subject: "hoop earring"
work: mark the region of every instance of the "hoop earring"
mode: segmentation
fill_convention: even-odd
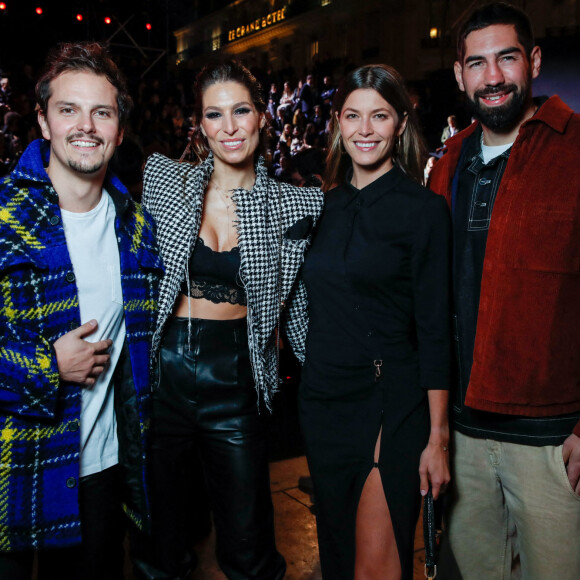
[[[395,144],[393,148],[393,157],[398,157],[400,153],[401,149],[401,137],[399,134],[396,139]]]

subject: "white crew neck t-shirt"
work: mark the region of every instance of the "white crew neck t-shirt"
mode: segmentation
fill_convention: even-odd
[[[82,387],[82,402],[80,424],[81,439],[80,476],[86,476],[99,472],[118,463],[118,444],[112,378],[125,338],[125,325],[120,270],[120,261],[115,228],[115,207],[109,194],[104,189],[99,204],[89,212],[77,213],[61,210],[67,245],[75,276],[82,324],[94,318],[98,323],[97,331],[83,338],[91,343],[108,338],[113,339],[110,364],[91,387]]]
[[[510,143],[496,146],[491,146],[485,145],[482,140],[481,146],[482,148],[482,157],[484,164],[488,164],[492,160],[502,154],[514,144]]]

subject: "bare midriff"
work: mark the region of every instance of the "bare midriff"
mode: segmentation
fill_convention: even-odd
[[[179,317],[215,320],[229,320],[245,318],[247,314],[247,306],[237,304],[223,303],[215,303],[203,298],[190,298],[184,294],[180,294],[176,301],[175,307],[173,313],[174,316]]]

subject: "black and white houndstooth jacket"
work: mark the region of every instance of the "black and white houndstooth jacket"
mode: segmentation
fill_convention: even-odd
[[[286,184],[279,184],[268,176],[262,159],[256,164],[256,181],[253,190],[237,189],[232,196],[236,204],[238,240],[241,261],[240,276],[247,292],[249,349],[256,387],[267,407],[271,409],[271,398],[278,386],[275,329],[278,321],[279,293],[287,306],[284,315],[286,322],[286,333],[296,356],[303,362],[306,333],[308,324],[306,294],[302,281],[297,278],[313,227],[322,210],[323,194],[318,188],[300,188]],[[143,203],[157,223],[157,236],[166,271],[160,287],[159,309],[157,329],[153,338],[152,356],[156,357],[165,325],[172,311],[186,273],[187,262],[200,228],[204,193],[213,170],[213,155],[198,165],[174,161],[155,153],[147,161],[144,177]],[[279,290],[279,272],[281,272],[281,285]]]

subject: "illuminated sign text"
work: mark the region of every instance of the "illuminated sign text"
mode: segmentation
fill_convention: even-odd
[[[233,41],[253,33],[286,19],[286,7],[285,7],[253,21],[246,25],[243,25],[229,31],[228,34],[228,41]]]

